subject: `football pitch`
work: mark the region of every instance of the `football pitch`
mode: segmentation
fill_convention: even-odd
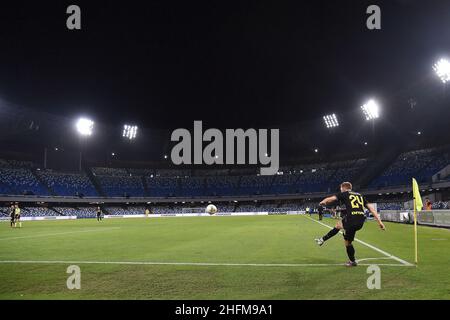
[[[367,222],[357,236],[360,242],[355,242],[356,256],[360,263],[355,269],[342,266],[347,260],[341,234],[318,247],[313,238],[324,235],[336,220],[324,219],[322,224],[317,222],[317,216],[260,216],[106,219],[101,222],[91,219],[67,221],[24,221],[22,229],[11,229],[8,222],[0,223],[0,299],[273,299],[450,299],[450,230],[419,226],[419,266],[414,266],[413,226],[386,222],[387,232],[380,231],[375,222]],[[66,283],[71,274],[66,272],[70,265],[78,265],[81,271],[81,289],[68,290]],[[367,269],[370,264],[378,264],[381,270],[381,288],[369,290],[366,284],[371,275]]]

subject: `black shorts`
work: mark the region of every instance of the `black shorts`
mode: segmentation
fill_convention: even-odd
[[[16,215],[15,218],[16,221],[20,221],[20,215]]]
[[[349,241],[354,241],[355,236],[357,231],[358,231],[362,228],[364,224],[364,220],[361,222],[350,222],[343,220],[344,235],[344,240]]]

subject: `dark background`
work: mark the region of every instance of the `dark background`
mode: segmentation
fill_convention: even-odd
[[[204,128],[280,128],[283,161],[308,155],[329,159],[339,154],[376,152],[390,144],[397,144],[405,148],[448,142],[450,111],[447,90],[433,72],[432,66],[440,57],[450,55],[450,2],[443,0],[421,1],[394,0],[384,1],[345,0],[335,1],[300,1],[13,1],[0,3],[0,117],[2,150],[25,149],[40,153],[43,147],[78,150],[80,143],[73,130],[73,121],[83,114],[96,120],[96,133],[84,147],[102,159],[114,152],[125,159],[158,161],[170,151],[170,131],[179,127],[192,128],[194,120],[204,120]],[[381,118],[373,124],[364,120],[359,107],[371,97],[381,104]],[[69,31],[66,27],[66,8],[71,4],[80,5],[82,14],[82,31]],[[371,31],[366,28],[366,8],[371,4],[380,5],[382,12],[382,30]],[[132,145],[120,139],[121,127],[125,122],[140,125],[139,137]],[[342,126],[331,131],[323,128],[322,115],[335,112]],[[315,147],[320,149],[320,155],[311,154]],[[410,99],[416,102],[412,109]]]

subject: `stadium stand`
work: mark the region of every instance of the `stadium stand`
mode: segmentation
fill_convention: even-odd
[[[174,196],[178,185],[177,178],[169,177],[157,177],[147,176],[146,178],[145,176],[148,191],[148,195],[154,197],[165,197]]]
[[[41,171],[37,171],[37,173],[46,184],[50,188],[55,192],[55,195],[64,196],[98,196],[94,186],[85,173],[69,173],[55,172],[51,170],[45,170]]]
[[[437,148],[421,150],[417,150],[403,153],[384,171],[382,175],[378,177],[369,184],[369,188],[377,189],[395,186],[408,185],[411,183],[411,177],[415,177],[419,183],[430,182],[432,175],[436,173],[450,163],[450,151],[446,148]]]
[[[244,196],[331,193],[337,191],[338,185],[345,180],[352,181],[362,173],[371,160],[362,159],[324,163],[312,163],[301,165],[282,166],[275,176],[260,176],[254,168],[184,170],[180,169],[122,168],[100,167],[85,168],[83,172],[65,172],[53,170],[40,170],[34,163],[26,161],[0,160],[0,195],[18,195],[31,194],[43,196],[75,196],[94,197],[98,196],[131,198],[136,197],[177,197]],[[411,177],[415,177],[420,184],[431,181],[432,176],[450,163],[450,146],[430,149],[410,151],[401,154],[377,177],[366,186],[370,190],[381,190],[385,188],[410,185]],[[365,189],[363,184],[359,189]]]
[[[292,200],[290,201],[256,201],[216,203],[219,212],[225,213],[230,212],[258,212],[281,213],[286,213],[290,211],[304,211],[309,207],[312,213],[317,213],[317,202],[311,201],[306,201]],[[137,205],[120,205],[102,207],[103,214],[108,215],[140,215],[144,214],[146,208],[150,209],[150,214],[173,214],[191,212],[204,212],[201,206],[206,207],[206,203],[202,204],[165,203],[163,204],[152,204],[151,206]],[[22,216],[27,217],[56,216],[76,216],[79,218],[96,218],[97,205],[79,206],[80,207],[72,206],[42,207],[32,206],[26,206],[22,207]],[[378,211],[385,210],[401,210],[405,209],[403,203],[399,202],[377,202],[377,207]],[[450,209],[450,205],[449,201],[438,201],[433,204],[433,210],[446,210]],[[5,205],[0,207],[0,216],[5,218],[9,216],[9,207]]]
[[[111,206],[112,207],[107,207],[105,208],[108,214],[111,215],[140,215],[145,213],[145,207],[139,206],[129,206],[125,207]]]
[[[97,206],[88,206],[84,207],[55,207],[54,209],[62,215],[65,216],[77,216],[77,218],[95,218],[96,214]]]
[[[378,211],[383,210],[399,210],[404,209],[404,205],[401,203],[397,202],[394,202],[390,203],[377,203],[377,207]]]
[[[446,201],[438,201],[432,204],[432,208],[435,210],[445,210],[450,209],[450,202]]]
[[[10,160],[2,160],[0,163],[0,194],[9,195],[21,195],[26,194],[45,195],[49,195],[48,189],[39,182],[37,178],[33,173],[33,165],[31,162],[27,162]]]
[[[137,176],[130,173],[124,168],[104,168],[97,167],[92,169],[93,174],[101,186],[103,191],[107,196],[114,197],[143,197],[145,194],[143,182],[141,176]]]
[[[24,217],[31,217],[52,216],[58,216],[59,214],[55,211],[50,208],[42,207],[31,207],[27,206],[21,208],[21,216]],[[9,216],[10,208],[7,206],[3,207],[0,207],[0,213],[5,216]]]

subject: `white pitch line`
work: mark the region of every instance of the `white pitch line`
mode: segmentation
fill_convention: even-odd
[[[388,257],[401,263],[406,266],[415,266],[415,265],[408,262],[395,256],[384,251],[359,239],[355,238],[355,241],[360,243],[382,254],[387,257]],[[313,219],[309,217],[305,217],[328,228],[329,229],[333,229],[333,227],[319,221]]]
[[[376,258],[369,258],[357,259],[356,262],[358,263],[363,261],[374,260],[391,260],[391,258],[389,257],[380,257]]]
[[[121,228],[119,227],[111,227],[109,228],[93,229],[77,231],[65,232],[56,233],[42,234],[26,236],[18,237],[14,237],[0,238],[0,241],[5,240],[13,240],[20,239],[33,238],[42,237],[53,236],[70,234],[79,233],[91,232],[104,231],[119,229]]]
[[[26,261],[7,260],[3,261],[0,261],[0,264],[68,264],[72,265],[87,264],[95,264],[118,265],[163,265],[186,266],[221,266],[244,267],[321,267],[338,266],[342,267],[345,264],[269,264],[247,263],[209,263],[197,262],[199,263],[191,262],[151,262],[129,261],[61,261],[57,260],[53,261]],[[408,265],[398,264],[376,264],[382,266],[405,267]],[[357,264],[360,266],[368,266],[372,264]]]

